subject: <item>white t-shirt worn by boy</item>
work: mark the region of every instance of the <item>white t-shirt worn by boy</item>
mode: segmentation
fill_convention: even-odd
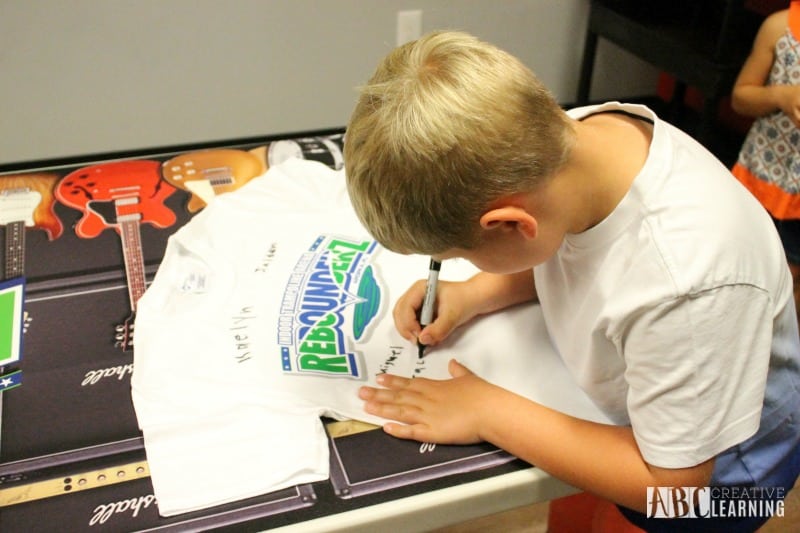
[[[640,450],[647,462],[667,469],[694,466],[727,450],[737,465],[726,459],[719,460],[712,481],[727,483],[758,482],[799,440],[795,434],[779,454],[751,441],[746,448],[730,449],[751,437],[758,441],[800,408],[800,350],[792,292],[792,281],[778,236],[764,209],[702,145],[641,106],[611,104],[570,110],[576,120],[598,112],[624,111],[655,122],[648,160],[623,199],[606,219],[583,233],[568,235],[556,255],[533,271],[549,334],[563,360],[583,389],[616,424],[631,424]],[[776,457],[755,457],[762,453]]]

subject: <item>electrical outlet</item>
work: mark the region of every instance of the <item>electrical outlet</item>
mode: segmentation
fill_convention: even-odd
[[[397,12],[396,41],[397,47],[407,42],[415,40],[421,37],[422,25],[422,10],[406,10]]]

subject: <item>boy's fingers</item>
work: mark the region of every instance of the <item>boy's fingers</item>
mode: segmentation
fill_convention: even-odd
[[[455,378],[466,376],[473,373],[466,367],[453,358],[449,362],[448,369],[451,376]]]
[[[445,340],[458,325],[455,314],[444,311],[429,325],[420,332],[419,340],[422,344],[429,345],[435,345]]]
[[[385,432],[397,438],[416,440],[422,442],[429,440],[429,438],[422,425],[417,424],[417,425],[390,423],[388,423],[383,426]]]
[[[430,335],[429,328],[425,328],[417,337],[418,342],[426,346],[429,346],[435,344],[435,339]]]
[[[419,281],[396,302],[392,312],[394,321],[397,329],[402,336],[411,342],[416,341],[420,332],[420,325],[418,321],[418,311],[422,304],[422,300],[424,293],[424,287],[420,285],[423,281]]]

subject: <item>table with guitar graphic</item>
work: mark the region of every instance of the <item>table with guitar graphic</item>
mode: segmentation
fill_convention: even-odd
[[[550,487],[539,499],[566,494],[572,490],[491,445],[437,446],[393,439],[365,423],[326,421],[331,457],[331,475],[328,481],[289,488],[254,498],[168,518],[158,516],[143,443],[130,396],[136,305],[159,266],[169,237],[218,195],[234,190],[289,156],[314,159],[337,169],[342,168],[343,131],[329,130],[293,136],[267,137],[204,145],[3,166],[0,170],[0,230],[5,268],[0,280],[23,280],[25,288],[21,317],[22,359],[0,369],[0,531],[87,530],[110,531],[242,528],[256,530],[295,526],[328,517],[354,516],[382,505],[465,484],[487,482],[505,475],[525,476],[526,498],[536,497],[529,487],[534,481]],[[57,522],[47,523],[43,517],[58,517]]]

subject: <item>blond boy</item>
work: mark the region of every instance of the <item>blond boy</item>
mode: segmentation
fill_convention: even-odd
[[[534,299],[540,303],[552,342],[580,386],[616,425],[603,425],[570,417],[490,384],[452,360],[452,379],[441,381],[384,376],[380,388],[363,387],[360,392],[367,412],[400,422],[385,424],[385,431],[400,438],[445,443],[490,442],[573,485],[615,501],[632,521],[653,528],[645,519],[647,487],[792,486],[800,468],[798,412],[800,408],[800,346],[789,271],[778,237],[765,211],[712,155],[687,135],[659,119],[646,107],[612,103],[564,112],[534,75],[514,57],[465,33],[437,32],[392,51],[381,63],[361,93],[346,133],[345,162],[350,198],[363,224],[383,246],[398,252],[428,254],[442,260],[460,257],[473,262],[482,272],[466,282],[440,284],[435,322],[422,329],[417,320],[425,283],[417,283],[395,304],[394,321],[404,337],[434,346],[474,317]],[[749,531],[762,522],[761,517],[706,518],[701,520],[661,521],[684,532],[693,525],[706,529],[717,523],[728,531]]]

